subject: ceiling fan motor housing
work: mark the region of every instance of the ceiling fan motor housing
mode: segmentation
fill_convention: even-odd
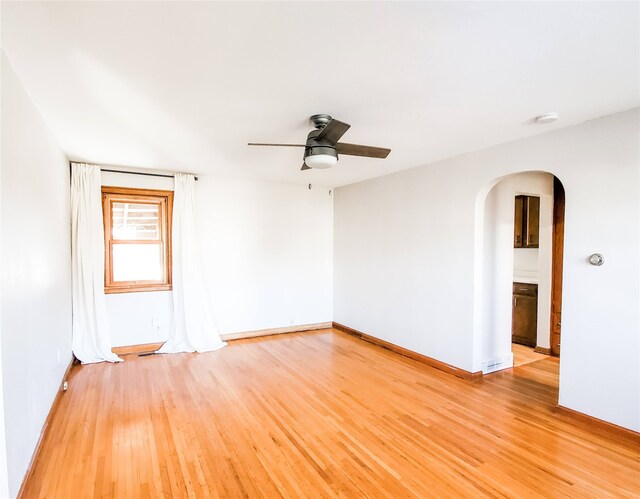
[[[326,155],[338,158],[335,145],[328,141],[324,140],[316,141],[315,137],[320,133],[321,129],[312,130],[308,135],[304,155],[305,161],[309,156]],[[328,168],[329,166],[314,166],[314,168]]]

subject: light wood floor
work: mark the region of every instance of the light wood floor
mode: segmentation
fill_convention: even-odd
[[[640,493],[640,453],[637,442],[626,440],[605,429],[595,429],[556,411],[558,359],[550,358],[488,376],[477,384],[465,381],[336,331],[326,331],[285,335],[232,342],[227,348],[212,353],[126,357],[126,363],[77,366],[72,373],[69,390],[63,396],[25,490],[25,497],[78,498],[103,497],[345,497],[638,497]]]
[[[547,358],[547,355],[535,352],[534,348],[514,343],[512,343],[513,363],[513,367],[517,367]]]

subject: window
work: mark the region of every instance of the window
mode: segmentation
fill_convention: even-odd
[[[105,293],[115,293],[171,290],[171,221],[173,192],[167,191],[111,187],[104,186],[102,190],[105,239]]]

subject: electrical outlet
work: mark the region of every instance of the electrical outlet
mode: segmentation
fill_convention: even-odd
[[[68,387],[68,383],[69,382],[65,381],[63,383],[63,391],[67,391]]]
[[[158,329],[159,327],[159,319],[154,317],[151,321],[151,324],[153,328]]]

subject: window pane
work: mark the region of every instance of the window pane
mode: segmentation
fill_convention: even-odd
[[[159,214],[159,204],[147,204],[119,202],[112,202],[112,236],[114,240],[160,240]]]
[[[163,281],[163,268],[161,244],[113,244],[112,250],[113,282],[132,281]]]

